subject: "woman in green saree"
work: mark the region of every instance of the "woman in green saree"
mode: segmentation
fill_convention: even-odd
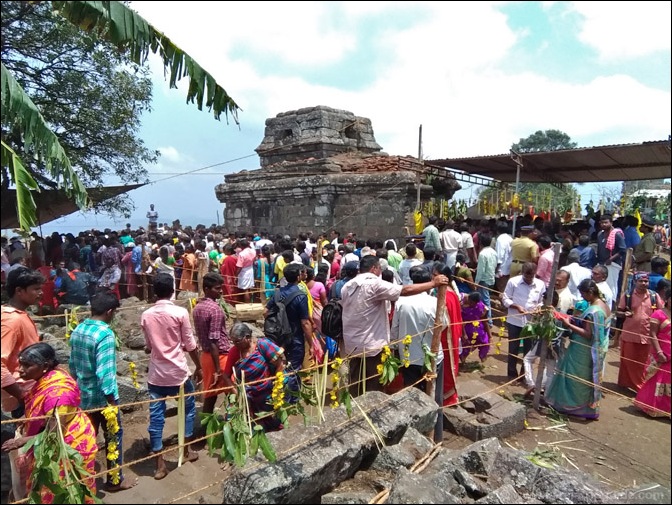
[[[601,300],[599,289],[594,281],[587,279],[579,284],[578,289],[583,298],[588,302],[588,306],[578,317],[563,319],[563,325],[571,331],[569,344],[560,357],[552,383],[547,389],[545,399],[547,403],[559,412],[589,419],[597,419],[599,415],[599,401],[601,397],[600,384],[602,380],[603,365],[608,345],[608,335],[606,323],[606,304]]]

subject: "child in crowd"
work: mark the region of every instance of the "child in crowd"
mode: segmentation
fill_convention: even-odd
[[[490,327],[487,320],[487,308],[482,301],[479,292],[473,292],[466,295],[462,295],[462,315],[464,331],[462,339],[462,350],[460,354],[460,359],[462,363],[466,363],[466,359],[473,350],[478,349],[479,357],[482,363],[486,360],[489,350],[489,343],[491,338],[490,331]]]

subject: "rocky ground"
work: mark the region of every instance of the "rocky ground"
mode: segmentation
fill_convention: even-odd
[[[511,400],[524,403],[527,407],[527,429],[500,441],[502,447],[537,454],[543,460],[551,461],[568,470],[577,469],[614,490],[624,490],[647,484],[658,484],[670,489],[670,419],[651,419],[632,406],[632,393],[619,390],[615,383],[618,370],[618,351],[611,349],[609,353],[604,386],[610,390],[602,401],[600,421],[587,422],[579,419],[553,417],[534,411],[523,398],[524,389],[517,385],[501,386],[507,381],[505,355],[490,355],[483,368],[470,361],[458,377],[458,391],[460,382],[477,380],[488,386],[491,391]],[[222,503],[222,481],[231,471],[230,467],[207,455],[207,450],[200,450],[200,460],[178,467],[176,454],[167,455],[169,475],[159,482],[153,479],[153,462],[147,461],[132,465],[127,473],[129,477],[138,477],[138,485],[130,490],[114,494],[98,492],[104,503]],[[139,385],[143,385],[147,359],[142,349],[144,345],[138,319],[147,305],[138,300],[125,300],[114,325],[122,342],[118,372],[124,393],[122,401],[142,400],[144,394],[134,388],[130,367],[131,362],[136,364]],[[134,461],[147,456],[147,407],[143,405],[135,410],[123,413],[125,461]],[[61,357],[66,358],[67,348],[63,339],[65,328],[61,319],[39,319],[42,330],[59,351]],[[446,449],[461,450],[470,445],[472,441],[446,431],[443,444]],[[170,408],[164,436],[169,440],[176,431],[176,408]],[[100,462],[104,462],[104,455],[99,454]]]

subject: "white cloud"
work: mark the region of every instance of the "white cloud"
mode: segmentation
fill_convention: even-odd
[[[671,46],[671,3],[658,1],[591,2],[573,2],[572,7],[585,18],[580,35],[581,40],[596,49],[603,60],[614,61],[623,58],[634,58],[659,51],[669,51]]]
[[[181,161],[181,157],[180,154],[176,148],[172,146],[168,146],[166,147],[160,147],[157,149],[161,154],[162,159],[166,160],[172,163],[177,163]]]
[[[261,130],[265,120],[282,112],[317,105],[341,108],[371,119],[377,140],[389,154],[417,155],[418,127],[422,123],[424,152],[426,159],[506,153],[512,143],[540,129],[561,129],[581,146],[636,142],[667,138],[671,121],[670,90],[625,72],[619,65],[654,51],[670,51],[670,2],[614,2],[610,3],[576,2],[570,7],[582,15],[581,41],[595,48],[613,71],[601,74],[597,64],[593,74],[582,81],[547,77],[543,68],[511,69],[512,48],[530,33],[529,29],[512,30],[505,15],[496,8],[499,3],[471,2],[212,2],[132,2],[132,6],[202,64],[241,106],[241,131]],[[366,69],[353,65],[346,71],[356,79],[365,70],[374,77],[354,90],[326,82],[318,86],[309,80],[315,72],[334,64],[346,69],[351,56],[366,50],[353,44],[359,39],[355,31],[373,16],[391,20],[401,12],[416,14],[404,30],[389,28],[375,39],[379,54],[365,54]],[[174,135],[159,145],[175,146],[175,155],[193,154],[185,169],[196,168],[227,157],[220,151],[212,155],[214,145],[186,146]],[[301,64],[294,76],[276,75],[253,60],[232,59],[232,49],[242,48],[253,57],[257,54],[291,65]],[[179,91],[170,90],[165,82],[157,83],[155,93],[166,93],[174,104],[185,102],[186,80]],[[260,142],[261,137],[248,144],[250,155]],[[668,72],[664,85],[669,85],[669,63],[661,72]],[[171,152],[161,160],[171,161]],[[577,53],[573,61],[586,57]],[[548,16],[559,10],[547,9]],[[559,15],[573,14],[572,9]],[[213,121],[212,128],[222,127]]]

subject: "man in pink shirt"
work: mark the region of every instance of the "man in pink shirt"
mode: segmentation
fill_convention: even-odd
[[[551,278],[554,260],[554,252],[551,246],[552,242],[550,237],[546,235],[542,235],[537,241],[540,253],[536,274],[537,278],[541,279],[547,288],[549,287]]]
[[[238,287],[243,294],[244,303],[250,303],[251,299],[250,289],[251,291],[254,287],[254,280],[253,265],[257,255],[256,250],[250,246],[248,239],[242,239],[238,242],[242,250],[238,253],[238,257],[236,265],[236,273],[238,277]]]
[[[195,338],[192,330],[188,312],[185,308],[177,306],[170,300],[174,291],[174,280],[169,274],[161,273],[156,276],[154,282],[154,291],[158,301],[141,315],[141,326],[144,332],[146,345],[145,350],[150,356],[148,379],[148,392],[152,401],[149,408],[150,412],[149,433],[152,453],[156,454],[156,470],[154,476],[156,480],[163,479],[168,473],[163,456],[159,454],[163,448],[162,442],[165,419],[165,397],[179,394],[180,386],[184,385],[185,394],[194,393],[194,382],[199,385],[202,380],[201,364]],[[186,416],[185,433],[187,441],[192,441],[196,416],[195,396],[193,394],[185,397],[185,411]],[[184,350],[188,351],[195,366],[192,382]],[[198,454],[185,445],[185,456],[188,461],[197,461]]]

